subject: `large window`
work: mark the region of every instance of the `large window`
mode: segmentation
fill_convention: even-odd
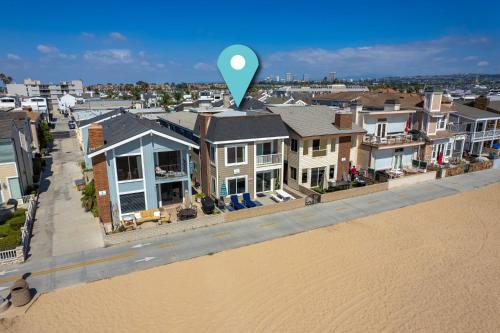
[[[228,195],[239,194],[245,193],[246,191],[246,178],[244,177],[239,177],[235,178],[227,179]]]
[[[141,155],[135,155],[133,156],[128,156],[116,157],[116,166],[118,181],[122,181],[138,179],[142,179],[142,170]]]
[[[136,212],[140,211],[145,210],[145,197],[144,192],[137,192],[139,193],[122,194],[120,197],[121,213],[124,214],[132,212]]]
[[[227,165],[234,164],[242,164],[246,163],[246,146],[245,146],[239,145],[241,146],[232,146],[226,147],[226,159]]]
[[[291,138],[290,141],[290,147],[291,151],[296,152],[298,151],[298,143],[296,139]]]
[[[256,145],[257,151],[257,153],[255,153],[259,156],[264,155],[269,155],[274,153],[273,148],[273,143],[271,142],[265,142],[263,143],[259,143]]]
[[[311,171],[311,187],[323,187],[324,173],[325,172],[324,168],[312,168]]]

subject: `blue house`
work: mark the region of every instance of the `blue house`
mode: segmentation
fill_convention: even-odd
[[[92,123],[88,128],[88,157],[92,162],[99,215],[107,230],[112,230],[111,223],[118,223],[124,216],[133,214],[145,210],[180,204],[185,199],[191,201],[191,186],[190,149],[198,149],[198,145],[192,141],[150,120],[140,118],[128,113],[124,113],[119,116],[112,117],[99,123]]]

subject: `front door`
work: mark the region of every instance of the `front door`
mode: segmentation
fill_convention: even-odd
[[[272,189],[272,171],[266,171],[264,172],[258,172],[256,176],[257,180],[256,181],[256,192],[258,193],[262,192],[271,191]]]
[[[403,154],[401,153],[396,153],[394,157],[393,169],[400,170],[402,167],[402,162]]]

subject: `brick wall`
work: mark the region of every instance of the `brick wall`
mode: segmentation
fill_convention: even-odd
[[[335,115],[335,120],[334,122],[336,127],[340,129],[351,129],[352,127],[352,113],[348,112],[336,112]]]
[[[110,202],[109,185],[107,171],[106,158],[104,153],[92,158],[93,171],[97,205],[101,222],[110,225],[106,228],[110,228],[112,221],[111,206]],[[104,138],[102,126],[95,123],[89,126],[88,135],[89,149],[92,151],[104,146]]]
[[[339,138],[338,150],[337,175],[337,181],[342,181],[343,172],[347,175],[349,174],[350,149],[351,147],[351,136],[343,136]]]

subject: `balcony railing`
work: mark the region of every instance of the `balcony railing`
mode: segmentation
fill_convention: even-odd
[[[497,130],[492,129],[494,130],[490,130],[475,132],[473,134],[473,139],[492,139],[496,137],[500,137],[500,129],[495,129]]]
[[[465,123],[460,124],[452,123],[448,123],[446,127],[446,130],[450,132],[466,132],[467,123],[466,125]]]
[[[183,177],[187,175],[186,171],[182,169],[181,164],[169,164],[165,165],[159,165],[155,166],[155,174],[157,179],[163,179],[172,178]]]
[[[326,149],[323,149],[319,150],[313,150],[312,153],[312,157],[322,157],[327,155],[327,151]]]
[[[394,145],[414,143],[422,142],[423,140],[422,138],[409,134],[388,135],[385,137],[380,137],[372,134],[368,134],[363,136],[363,143],[374,145]]]
[[[257,165],[261,166],[262,165],[280,164],[282,161],[282,155],[278,153],[278,154],[258,155],[257,156]]]

